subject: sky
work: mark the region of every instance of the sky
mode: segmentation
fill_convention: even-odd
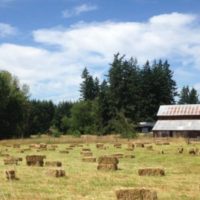
[[[80,96],[79,91],[81,81],[81,73],[86,66],[92,75],[102,80],[107,73],[114,54],[118,52],[123,55],[125,54],[127,59],[131,57],[137,58],[139,64],[142,66],[146,60],[152,61],[156,59],[168,60],[174,73],[174,79],[176,80],[178,89],[186,85],[194,87],[200,92],[200,0],[0,0],[0,70],[7,70],[19,78],[21,84],[27,84],[30,88],[30,95],[31,99],[52,100],[58,102],[67,100],[72,101],[78,100]]]

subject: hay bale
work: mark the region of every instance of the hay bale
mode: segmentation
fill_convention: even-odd
[[[123,158],[124,155],[121,153],[115,153],[117,154],[113,154],[112,156],[118,158],[119,159]]]
[[[165,173],[164,169],[158,168],[142,168],[144,169],[139,169],[138,172],[139,176],[164,176],[165,174]]]
[[[96,146],[97,149],[103,149],[104,148],[104,144],[100,143],[97,143]]]
[[[49,176],[55,177],[59,178],[57,177],[64,177],[65,175],[65,171],[62,169],[49,169],[46,174]]]
[[[149,146],[147,146],[146,149],[152,151],[153,150],[153,146],[151,145]]]
[[[67,147],[66,150],[69,151],[74,149],[71,147]]]
[[[26,156],[26,162],[28,166],[41,166],[41,168],[44,164],[44,159],[47,157],[43,155],[29,155],[31,156]]]
[[[123,157],[128,158],[135,158],[135,155],[126,155]]]
[[[23,160],[23,158],[19,157],[14,157],[10,156],[5,159],[4,160],[4,164],[6,165],[10,165],[15,164],[13,165],[18,165],[18,162]]]
[[[93,153],[91,152],[82,152],[81,154],[85,157],[89,157],[93,156]]]
[[[46,161],[45,164],[45,166],[60,167],[62,166],[62,162],[58,161]]]
[[[98,163],[101,164],[118,164],[119,162],[119,161],[116,157],[106,156],[102,156],[98,158]]]
[[[193,148],[189,149],[189,154],[192,155],[198,155],[199,151],[199,149],[197,148]]]
[[[60,150],[62,151],[58,151],[63,154],[68,154],[70,152],[66,150]]]
[[[15,144],[14,143],[13,148],[20,148],[20,144]]]
[[[82,148],[82,152],[90,152],[92,150],[89,148]]]
[[[117,190],[116,193],[117,200],[156,200],[158,199],[156,191],[148,190],[150,189],[140,188],[136,188],[134,189],[125,189]]]
[[[114,144],[114,147],[117,148],[121,148],[122,146],[122,144],[118,143]]]
[[[140,147],[143,148],[146,146],[142,143],[136,143],[136,147]]]
[[[86,162],[96,162],[96,158],[92,157],[85,157],[81,159],[83,160],[81,161]]]
[[[182,154],[184,150],[183,147],[179,147],[178,149],[178,153],[181,154]]]
[[[15,170],[7,170],[5,171],[6,177],[6,179],[9,180],[19,180],[16,176]]]
[[[133,143],[128,143],[127,146],[129,148],[134,148],[135,146],[135,144]]]
[[[4,165],[18,165],[18,160],[13,158],[8,158],[4,159]]]

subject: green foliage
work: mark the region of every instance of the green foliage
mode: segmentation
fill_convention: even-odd
[[[58,138],[62,135],[60,131],[54,126],[51,126],[53,127],[49,127],[51,128],[49,129],[52,136]]]
[[[28,101],[27,103],[28,97],[28,91],[22,90],[22,89],[17,78],[12,76],[9,72],[5,71],[0,71],[0,138],[22,137],[25,136],[26,121],[27,117]]]
[[[98,78],[95,78],[95,81],[93,78],[89,73],[86,67],[83,71],[82,76],[83,82],[81,84],[80,91],[82,100],[86,101],[89,100],[93,100],[98,96],[99,90],[99,82]]]
[[[33,101],[29,101],[29,109],[28,124],[27,131],[29,134],[33,134],[41,132],[43,133],[48,132],[49,128],[53,123],[53,120],[55,111],[55,107],[52,101],[43,101],[31,100]]]
[[[184,86],[181,91],[179,97],[180,97],[179,102],[179,104],[198,104],[199,102],[199,100],[197,90],[196,91],[193,87],[190,91],[189,86]]]

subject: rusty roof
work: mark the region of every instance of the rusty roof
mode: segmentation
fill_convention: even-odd
[[[199,115],[200,117],[200,104],[188,104],[184,105],[164,105],[160,106],[159,110],[157,114],[157,116],[195,116]]]

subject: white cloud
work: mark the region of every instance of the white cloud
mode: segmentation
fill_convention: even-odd
[[[98,23],[79,23],[67,28],[61,28],[41,29],[33,32],[34,41],[38,43],[41,47],[33,47],[8,44],[4,44],[0,46],[0,68],[4,68],[15,74],[24,82],[28,83],[31,88],[31,92],[34,97],[44,98],[53,98],[54,101],[62,100],[63,98],[70,99],[78,99],[79,85],[81,81],[80,76],[84,67],[87,66],[94,75],[101,77],[107,72],[109,65],[113,58],[113,54],[119,52],[128,56],[132,56],[137,57],[140,63],[144,63],[148,59],[150,60],[162,58],[168,58],[170,62],[178,63],[177,68],[174,68],[176,79],[181,81],[181,77],[184,73],[185,81],[189,82],[190,77],[193,77],[193,84],[195,76],[186,72],[192,72],[194,67],[196,71],[200,71],[200,25],[198,25],[198,16],[188,14],[172,13],[152,17],[146,22],[136,23],[138,22],[112,22],[110,21]],[[51,47],[49,51],[48,46]],[[51,49],[55,46],[54,50]]]
[[[8,36],[15,35],[17,31],[16,28],[15,28],[12,26],[8,24],[2,23],[0,23],[0,37],[4,37]]]
[[[75,7],[72,9],[71,10],[67,9],[62,12],[62,14],[64,18],[68,18],[72,17],[77,16],[83,13],[92,11],[97,10],[97,6],[95,5],[83,4],[78,6],[76,7]]]

